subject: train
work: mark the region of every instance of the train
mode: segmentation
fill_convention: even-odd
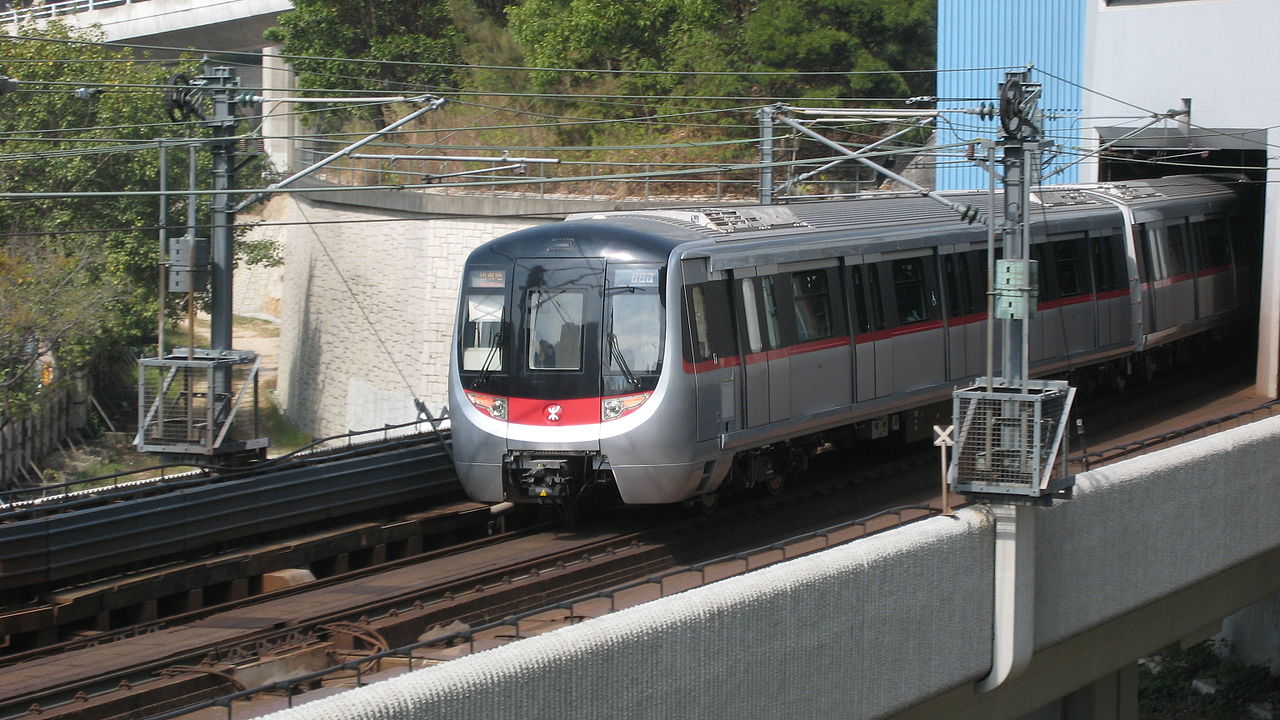
[[[554,504],[569,508],[602,488],[627,505],[686,503],[712,509],[727,488],[778,490],[786,478],[803,469],[814,456],[862,438],[922,439],[949,409],[951,392],[988,372],[989,232],[940,203],[916,193],[792,203],[584,214],[498,237],[473,250],[464,265],[450,365],[449,395],[454,461],[464,491],[477,502]],[[1260,238],[1244,178],[1191,175],[1033,189],[1027,216],[1039,293],[1027,343],[1034,376],[1066,376],[1082,384],[1122,383],[1172,360],[1188,342],[1203,341],[1255,307]],[[994,227],[1001,227],[1002,200],[960,191],[947,197],[970,208],[994,208]]]

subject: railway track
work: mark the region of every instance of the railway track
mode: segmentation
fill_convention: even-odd
[[[381,568],[337,575],[283,592],[168,618],[164,622],[67,642],[39,653],[11,657],[0,673],[0,717],[115,717],[119,708],[146,708],[158,715],[201,699],[210,704],[286,703],[298,692],[444,659],[730,575],[927,515],[927,503],[936,501],[936,456],[928,451],[911,458],[893,460],[879,467],[838,476],[804,485],[781,497],[752,499],[710,518],[677,517],[671,510],[614,514],[572,531],[508,533],[437,552],[403,558]],[[1135,428],[1112,428],[1116,448],[1088,453],[1093,464],[1211,431],[1211,423],[1197,417],[1173,430],[1165,429],[1134,439]],[[840,518],[905,504],[918,508],[840,527]],[[1229,424],[1276,411],[1271,404],[1221,415]],[[76,679],[56,675],[55,669],[87,666],[102,670]],[[1100,414],[1110,422],[1121,414],[1104,407]],[[1152,407],[1168,406],[1168,398],[1154,398]],[[867,482],[892,475],[893,483]],[[139,663],[121,662],[136,652]]]
[[[705,568],[696,571],[700,582],[739,572],[893,525],[888,519],[826,532],[824,540],[776,547],[802,522],[820,524],[867,502],[886,502],[893,493],[866,480],[927,465],[927,458],[913,457],[803,487],[785,496],[757,498],[710,518],[669,510],[621,513],[595,523],[608,531],[584,527],[572,531],[512,533],[393,563],[391,567],[338,576],[229,608],[217,608],[95,644],[72,644],[5,666],[0,676],[0,717],[22,717],[36,705],[42,718],[74,716],[92,705],[97,717],[112,717],[110,707],[150,707],[153,703],[140,697],[165,696],[176,683],[184,686],[182,697],[190,698],[196,684],[224,690],[239,668],[281,656],[318,655],[394,648],[411,644],[432,628],[469,627],[536,610],[639,581],[648,585],[655,574],[667,573],[657,585],[661,592],[688,588],[690,578],[671,579],[701,562],[728,554],[727,566],[708,575]],[[734,554],[758,545],[765,560],[736,558]],[[170,668],[204,668],[197,682],[185,670],[162,674]],[[934,511],[918,507],[902,516],[917,519]],[[854,485],[860,490],[832,501]],[[637,529],[618,533],[620,524]]]

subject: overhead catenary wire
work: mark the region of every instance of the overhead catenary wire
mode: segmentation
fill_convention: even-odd
[[[731,112],[740,112],[741,108],[698,110],[684,113],[674,113],[658,116],[649,115],[626,118],[608,118],[602,119],[586,118],[573,121],[584,125],[619,123],[642,123],[659,125],[668,124],[664,121],[678,117],[691,117],[700,115],[721,114]],[[548,113],[541,116],[558,120],[557,122],[484,126],[476,126],[465,128],[430,128],[414,130],[415,133],[447,133],[454,134],[465,131],[474,131],[478,132],[528,128],[561,128],[567,125],[563,120],[565,116]],[[581,148],[560,148],[556,151],[571,152],[576,150],[589,151],[636,149],[673,148],[708,146],[713,143],[674,143],[676,144],[656,145],[616,146],[612,148],[602,148],[597,146]],[[578,99],[582,96],[539,93],[512,93],[505,96],[512,97],[535,98],[561,98]],[[643,100],[664,100],[669,101],[671,97],[662,97],[634,95],[595,96],[598,97],[610,97],[616,99]],[[129,145],[124,150],[143,150],[154,146],[153,142],[120,140],[121,144]],[[42,154],[38,152],[21,155],[14,155],[8,157],[39,158],[61,156],[57,153],[74,154],[70,151],[52,151]],[[507,111],[516,113],[527,112],[517,108],[508,108],[489,106],[479,103],[468,103],[474,106],[490,110],[494,113]],[[547,68],[520,68],[500,66],[485,66],[455,65],[460,68],[482,67],[496,69],[529,70],[547,70]],[[728,97],[710,98],[698,96],[681,96],[676,99],[697,101],[740,99]],[[306,139],[316,142],[324,142],[324,139],[309,135],[292,135],[288,136],[272,136],[290,139]],[[714,142],[718,144],[744,144],[757,142],[754,137],[740,139]],[[590,178],[567,178],[547,180],[543,182],[572,182],[576,180],[596,180],[609,179],[597,176]],[[95,149],[75,151],[75,155],[90,152],[103,153],[122,150],[118,148],[99,148]],[[135,86],[124,86],[132,89],[174,87],[169,85],[137,85]],[[460,90],[456,93],[461,96],[477,97],[476,91]],[[721,72],[711,74],[738,75],[747,75],[758,74],[751,72]],[[68,138],[62,137],[50,139],[51,142],[68,143]],[[56,81],[68,85],[86,85],[72,81]],[[87,43],[98,45],[133,45],[118,43]],[[1205,137],[1223,134],[1215,131],[1206,131]],[[260,119],[265,116],[244,116],[244,119],[256,118]],[[422,146],[439,149],[440,145],[426,145]],[[92,140],[75,139],[76,142],[92,142]],[[644,71],[657,74],[671,74],[654,71]],[[396,185],[391,187],[401,188],[413,186]],[[244,140],[253,137],[251,133],[243,137]],[[99,143],[111,142],[111,140],[98,140]],[[846,73],[814,73],[818,74],[848,74]],[[444,185],[433,183],[434,187],[444,187]],[[908,151],[920,154],[920,149]],[[344,58],[329,58],[335,60],[348,60]],[[1064,154],[1065,149],[1060,147],[1059,152]],[[971,68],[956,71],[972,71]],[[111,85],[103,82],[103,88]],[[585,70],[580,68],[574,68],[570,70]],[[701,74],[692,71],[690,75]],[[197,120],[191,124],[200,125]],[[878,72],[897,72],[895,71],[875,71]],[[795,73],[775,73],[779,74],[797,74]],[[367,186],[371,187],[387,187],[389,186]],[[629,71],[617,71],[624,74]],[[291,111],[299,114],[303,111]],[[157,127],[165,123],[156,123]],[[546,148],[537,148],[541,150],[549,150]],[[203,141],[195,138],[195,142]],[[447,185],[451,186],[466,186],[464,185]],[[625,175],[615,175],[620,178]],[[42,40],[45,38],[32,38]]]

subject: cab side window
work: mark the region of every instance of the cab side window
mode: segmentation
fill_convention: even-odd
[[[797,341],[802,342],[834,336],[834,324],[828,272],[824,269],[792,273],[791,277],[794,300]]]
[[[899,324],[906,325],[925,321],[929,319],[928,294],[925,281],[924,258],[907,258],[892,261],[891,266]]]

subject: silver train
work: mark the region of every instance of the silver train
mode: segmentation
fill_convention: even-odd
[[[612,213],[577,217],[499,237],[474,251],[465,265],[451,363],[450,396],[455,464],[464,489],[474,500],[572,504],[595,489],[614,485],[624,504],[711,502],[728,486],[776,488],[814,455],[853,438],[925,437],[954,387],[986,372],[987,231],[927,198],[901,196],[773,206]],[[1151,180],[1044,188],[1033,194],[1032,251],[1040,273],[1038,311],[1029,333],[1032,374],[1070,374],[1079,384],[1119,380],[1157,366],[1187,341],[1222,326],[1255,303],[1258,242],[1241,183],[1234,179],[1182,176]],[[958,193],[955,199],[986,208],[986,195]]]

